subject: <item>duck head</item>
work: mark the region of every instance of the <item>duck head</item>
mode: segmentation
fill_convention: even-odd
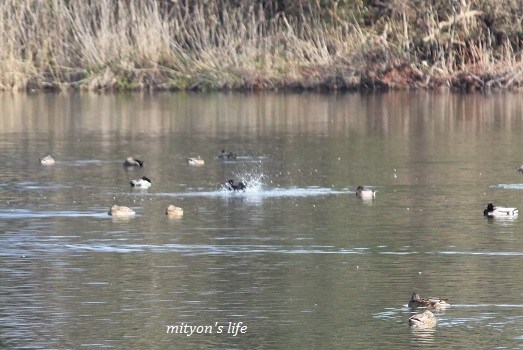
[[[494,203],[488,203],[487,207],[488,208],[484,210],[484,216],[488,216],[488,214],[493,212],[496,208],[493,204]]]
[[[411,326],[420,327],[433,327],[435,326],[437,322],[435,317],[433,313],[432,312],[428,310],[424,312],[419,314],[416,314],[409,318],[409,323]]]
[[[421,301],[421,298],[419,294],[415,292],[414,291],[411,297],[411,301]]]

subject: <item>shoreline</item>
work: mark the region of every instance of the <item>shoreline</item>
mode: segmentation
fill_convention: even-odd
[[[66,83],[53,82],[29,84],[23,89],[14,90],[10,89],[0,89],[5,92],[12,91],[67,92],[143,92],[147,91],[156,92],[232,92],[245,93],[268,92],[317,92],[321,93],[336,92],[378,92],[401,91],[440,91],[463,92],[506,91],[521,91],[519,82],[510,81],[514,75],[519,75],[519,72],[506,74],[497,76],[488,72],[481,76],[468,72],[459,72],[450,77],[432,76],[423,73],[412,65],[393,69],[384,74],[380,74],[376,72],[367,72],[359,78],[347,78],[341,75],[316,76],[313,82],[306,76],[300,80],[274,83],[269,81],[250,82],[231,87],[216,87],[210,88],[204,85],[195,84],[189,87],[183,88],[172,86],[167,83],[153,86],[142,85],[136,86],[128,86],[124,88],[110,85],[93,88],[76,82]]]

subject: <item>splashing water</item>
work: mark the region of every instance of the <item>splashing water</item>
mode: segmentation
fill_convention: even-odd
[[[246,184],[247,188],[242,192],[255,193],[263,191],[264,187],[264,179],[267,177],[263,174],[251,172],[247,173],[237,173],[233,174],[232,179],[238,182],[242,182]],[[225,192],[230,192],[225,183],[221,186],[221,190]]]
[[[143,196],[158,196],[181,197],[204,197],[235,198],[239,197],[259,202],[261,199],[268,198],[299,197],[336,195],[355,194],[347,188],[338,189],[321,187],[314,185],[305,187],[289,186],[281,186],[275,183],[265,174],[259,169],[255,169],[248,171],[242,171],[233,173],[225,178],[222,183],[218,184],[216,190],[206,191],[194,191],[175,193],[144,193]],[[237,182],[243,181],[247,186],[245,190],[235,191],[228,190],[226,183],[230,178]]]

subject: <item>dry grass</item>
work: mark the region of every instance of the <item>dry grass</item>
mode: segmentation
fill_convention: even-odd
[[[456,87],[460,89],[473,90],[495,87],[518,88],[523,81],[519,31],[523,16],[510,0],[487,2],[462,1],[450,8],[433,8],[430,1],[390,1],[387,8],[367,9],[361,13],[376,13],[372,23],[365,25],[358,13],[330,6],[326,12],[318,5],[309,5],[306,11],[297,11],[291,14],[278,13],[269,15],[260,5],[245,4],[236,6],[216,0],[190,2],[190,8],[185,7],[186,2],[122,0],[6,0],[0,3],[0,90],[47,89],[129,90],[138,89],[291,89],[422,88]]]

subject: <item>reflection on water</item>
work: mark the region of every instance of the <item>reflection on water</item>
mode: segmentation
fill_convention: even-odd
[[[520,219],[502,220],[482,217],[487,202],[521,208],[521,175],[514,169],[521,164],[522,103],[518,94],[458,95],[418,92],[381,94],[118,94],[5,94],[0,97],[0,163],[0,279],[0,347],[11,348],[193,348],[377,348],[400,349],[415,347],[466,348],[522,347],[521,287],[523,246]],[[437,327],[427,330],[412,329],[407,322],[413,311],[405,306],[413,290],[448,298],[453,307],[436,311]],[[167,325],[205,326],[231,323],[247,325],[246,334],[165,334]],[[114,218],[106,214],[112,204],[126,205],[136,211],[136,217]],[[354,195],[358,184],[376,189],[377,197],[367,202]],[[249,185],[245,192],[230,192],[223,187],[228,179],[243,180]],[[144,190],[131,189],[129,181],[144,176],[152,179],[152,186]],[[144,168],[125,168],[121,162],[130,155],[145,160]],[[184,217],[170,218],[164,212],[169,203],[184,208]],[[206,165],[199,167],[187,166],[185,157],[200,154]],[[238,154],[236,161],[217,159],[222,148]],[[37,160],[50,153],[57,163],[43,168]]]
[[[186,93],[128,94],[115,94],[101,95],[92,93],[15,95],[7,94],[0,96],[2,115],[0,122],[0,132],[25,133],[28,129],[33,133],[44,133],[54,137],[76,132],[103,134],[116,133],[129,135],[191,133],[240,137],[245,134],[268,135],[282,134],[297,135],[304,133],[314,134],[318,137],[335,135],[342,136],[358,133],[383,137],[406,136],[422,132],[426,146],[434,144],[442,133],[470,133],[497,132],[513,128],[521,128],[521,115],[523,103],[517,94],[501,93],[492,97],[479,94],[465,95],[456,95],[417,92],[413,93],[368,94],[288,94],[274,95],[212,94],[206,95]],[[229,147],[235,153],[242,151]]]
[[[433,345],[436,328],[427,328],[411,327],[410,330],[412,335],[412,339],[411,346],[415,347],[420,346]]]

